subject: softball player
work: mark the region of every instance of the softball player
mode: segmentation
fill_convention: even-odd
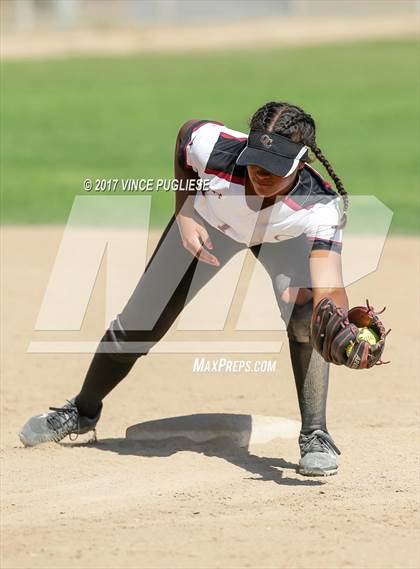
[[[341,240],[348,207],[348,197],[341,181],[317,145],[315,121],[298,106],[284,102],[268,102],[251,117],[249,135],[229,129],[222,123],[204,120],[192,120],[183,125],[177,137],[175,156],[175,178],[184,183],[193,179],[206,181],[207,189],[193,192],[177,191],[175,211],[125,308],[110,325],[99,343],[80,392],[62,407],[50,407],[49,412],[31,418],[20,431],[20,439],[26,447],[49,441],[59,441],[68,435],[85,433],[95,428],[102,412],[102,400],[129,372],[138,358],[145,355],[162,338],[184,307],[215,274],[240,250],[248,247],[269,273],[280,312],[286,324],[291,358],[302,422],[299,444],[301,457],[298,470],[303,475],[328,475],[337,472],[337,457],[340,453],[327,430],[326,417],[329,365],[313,348],[310,341],[310,323],[313,307],[326,295],[339,307],[348,308],[348,302],[341,275]],[[335,184],[336,191],[308,164],[310,151],[325,167]],[[343,216],[337,204],[341,195],[343,203]]]

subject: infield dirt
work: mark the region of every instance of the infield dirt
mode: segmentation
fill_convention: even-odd
[[[193,355],[152,354],[140,360],[128,378],[105,400],[103,418],[98,427],[99,443],[86,446],[79,441],[22,449],[16,433],[28,417],[60,404],[77,392],[91,356],[27,354],[28,342],[36,337],[33,328],[62,233],[61,227],[7,227],[3,229],[3,262],[2,450],[2,568],[245,568],[413,568],[419,566],[418,513],[418,276],[419,240],[395,237],[386,242],[378,271],[348,288],[350,304],[361,304],[367,295],[377,309],[387,304],[383,319],[391,330],[385,354],[392,364],[360,372],[334,367],[331,374],[328,426],[342,452],[339,475],[326,479],[305,479],[294,472],[299,455],[296,440],[280,440],[247,449],[182,444],[178,441],[145,446],[124,440],[125,427],[144,420],[204,412],[248,413],[298,418],[298,409],[287,348],[272,357],[278,362],[276,374],[197,374],[192,372]],[[91,339],[98,340],[102,329],[86,322]],[[100,297],[92,308],[94,312],[102,309]]]

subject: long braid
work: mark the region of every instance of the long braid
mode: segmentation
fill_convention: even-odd
[[[310,146],[311,150],[317,158],[323,165],[327,171],[330,176],[333,180],[336,187],[337,191],[342,198],[343,202],[343,214],[337,228],[342,228],[346,225],[347,221],[347,214],[349,207],[349,200],[348,195],[341,180],[335,172],[333,168],[322,152],[320,148],[316,146]]]
[[[284,102],[277,102],[271,101],[256,111],[251,119],[250,124],[251,129],[260,130],[265,130],[288,137],[294,142],[298,142],[304,144],[309,147],[314,155],[322,164],[334,182],[337,193],[341,196],[343,203],[343,214],[339,224],[335,227],[340,228],[345,227],[347,220],[347,214],[349,207],[349,200],[348,195],[341,180],[316,143],[316,127],[314,119],[302,109],[300,107]]]
[[[337,226],[339,229],[345,226],[347,222],[347,214],[349,207],[349,200],[348,195],[341,180],[334,170],[332,166],[316,143],[315,132],[315,121],[308,113],[303,113],[296,117],[296,122],[301,121],[305,121],[313,127],[313,135],[308,145],[315,156],[322,164],[334,182],[338,194],[342,197],[343,203],[343,214],[339,224]]]

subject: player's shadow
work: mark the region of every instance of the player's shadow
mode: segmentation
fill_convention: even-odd
[[[102,451],[113,452],[123,455],[130,455],[146,457],[166,457],[182,451],[191,451],[210,457],[219,457],[252,474],[251,479],[262,481],[270,481],[280,484],[296,486],[317,486],[325,484],[319,480],[290,478],[284,475],[284,471],[296,471],[297,465],[281,458],[263,457],[252,454],[249,450],[249,445],[253,439],[253,423],[251,415],[226,414],[215,413],[213,414],[201,414],[161,419],[137,424],[127,429],[127,438],[109,438],[87,443],[74,442],[65,444],[73,447],[88,446]]]

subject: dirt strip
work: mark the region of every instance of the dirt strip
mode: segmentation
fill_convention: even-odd
[[[313,45],[364,40],[403,38],[418,36],[419,26],[417,17],[413,13],[393,16],[333,18],[319,17],[308,18],[300,17],[287,17],[280,19],[264,19],[234,23],[222,23],[194,26],[166,26],[137,28],[61,30],[53,31],[47,29],[34,32],[7,33],[7,28],[2,35],[1,46],[1,58],[6,60],[36,58],[50,58],[74,56],[103,56],[153,52],[182,52],[237,49],[250,49],[255,50],[283,46]]]

